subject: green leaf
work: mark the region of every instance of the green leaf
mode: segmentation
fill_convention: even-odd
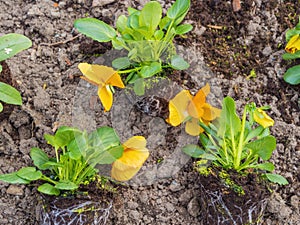
[[[59,196],[60,192],[60,190],[56,188],[52,185],[48,183],[45,183],[43,184],[38,187],[38,191],[45,194],[50,195],[52,195]]]
[[[282,55],[282,58],[285,60],[291,60],[300,58],[300,50],[296,52],[292,54],[293,53],[286,53]]]
[[[141,11],[139,18],[139,23],[140,27],[147,27],[149,32],[150,32],[150,37],[153,35],[156,29],[160,22],[162,15],[162,9],[161,4],[155,1],[151,1],[147,3],[146,3],[142,10]]]
[[[10,104],[18,105],[22,105],[22,99],[20,93],[16,89],[9,85],[5,83],[1,82],[0,83],[0,101]]]
[[[130,61],[128,57],[119,57],[121,58],[116,58],[116,59],[112,61],[112,66],[118,70],[124,69],[129,67],[131,65]]]
[[[7,34],[0,37],[0,61],[6,60],[6,59],[10,58],[20,52],[32,46],[32,43],[30,39],[23,35],[14,33],[10,33],[12,34]]]
[[[23,179],[32,181],[40,179],[42,176],[42,175],[41,171],[36,171],[36,168],[34,167],[23,167],[25,168],[21,168],[18,172],[17,170],[17,176],[21,177]]]
[[[59,181],[55,186],[55,188],[62,190],[73,190],[78,189],[79,186],[74,183],[70,181],[62,180],[64,181]]]
[[[269,160],[272,154],[276,147],[276,138],[270,135],[268,136],[266,136],[259,139],[251,142],[245,145],[245,147],[251,149],[253,152],[253,154],[257,154],[264,160]]]
[[[181,35],[185,34],[186,33],[187,33],[193,29],[193,26],[189,24],[184,24],[182,25],[181,25],[177,27],[176,28],[175,30],[176,34]]]
[[[164,34],[165,33],[161,30],[157,30],[156,32],[155,30],[154,36],[155,40],[161,40],[163,38]]]
[[[245,139],[245,143],[249,143],[247,142],[254,138],[260,136],[264,129],[262,126],[259,126],[253,130],[250,130],[249,134],[247,135]]]
[[[223,99],[222,112],[221,110],[220,121],[219,123],[220,125],[218,132],[218,136],[220,137],[224,137],[226,135],[225,134],[230,137],[236,137],[240,131],[241,129],[241,121],[239,117],[236,112],[235,102],[234,101],[231,97],[228,96]]]
[[[134,85],[134,91],[136,95],[140,96],[144,95],[145,91],[145,86],[144,79],[142,78],[138,78],[140,79],[135,80]]]
[[[96,150],[89,161],[87,162],[91,165],[102,164],[109,164],[113,163],[116,159],[120,158],[123,154],[124,149],[123,146],[119,145],[121,146],[116,146],[108,149],[105,151],[98,151],[97,153],[97,149],[94,150]]]
[[[0,65],[0,74],[2,71],[2,65]]]
[[[116,24],[117,30],[121,33],[123,33],[127,27],[127,23],[128,19],[125,15],[122,15],[118,17]]]
[[[100,20],[93,18],[83,18],[81,19],[77,19],[74,23],[75,28],[81,33],[97,41],[102,42],[108,42],[115,38],[117,34],[115,30],[110,26],[104,22]]]
[[[192,157],[197,158],[199,158],[206,152],[197,145],[190,144],[185,146],[184,146],[182,150],[184,153]]]
[[[0,101],[0,112],[4,111],[3,110],[3,106]]]
[[[118,146],[121,144],[118,136],[113,128],[106,126],[104,126],[97,129],[97,130],[93,132],[88,135],[89,143],[90,146],[93,147],[98,147],[104,150],[106,150],[112,147]]]
[[[265,175],[268,179],[270,181],[274,183],[276,183],[282,185],[287,185],[289,183],[286,178],[285,178],[282,176],[277,174],[267,173]]]
[[[42,150],[38,148],[31,148],[30,153],[30,155],[33,161],[34,165],[38,168],[42,170],[48,169],[50,167],[46,167],[44,164],[49,161],[49,158],[47,154]]]
[[[0,179],[1,181],[13,184],[28,184],[32,181],[24,179],[18,176],[16,171],[12,173],[6,174],[2,174],[0,175]]]
[[[174,19],[178,18],[187,12],[190,6],[190,0],[176,0],[176,2],[169,8],[167,12],[167,16],[171,19],[172,19],[176,20]]]
[[[170,18],[166,16],[167,17],[163,17],[160,22],[159,24],[160,30],[167,30],[167,29],[171,22],[171,19]]]
[[[161,72],[162,68],[161,67],[161,63],[157,62],[153,62],[148,66],[143,66],[140,72],[141,76],[144,78],[146,78],[151,77],[160,72]]]
[[[128,17],[127,25],[133,29],[135,30],[139,28],[140,27],[139,22],[139,18],[140,12],[136,12],[132,14]]]
[[[63,147],[67,146],[76,136],[81,134],[82,133],[79,129],[71,127],[65,126],[61,126],[56,132],[54,136],[46,134],[44,136],[48,143],[56,148]]]
[[[271,172],[275,169],[275,167],[273,163],[267,162],[268,163],[263,163],[255,165],[254,168],[255,168],[268,171]]]
[[[284,75],[284,80],[288,83],[294,85],[300,84],[300,65],[295,65],[297,66],[294,66],[288,69]]]
[[[172,68],[178,70],[184,70],[188,68],[190,66],[189,63],[186,62],[182,57],[178,55],[174,55],[173,57],[172,55],[171,64]]]
[[[127,10],[129,15],[130,15],[138,11],[138,10],[131,7],[128,7]]]
[[[87,158],[87,150],[89,147],[87,134],[83,133],[81,135],[77,135],[76,138],[71,141],[67,146],[68,152],[69,150],[69,155],[71,159],[78,160],[82,157]]]

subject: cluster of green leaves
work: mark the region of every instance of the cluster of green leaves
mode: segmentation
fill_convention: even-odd
[[[286,32],[286,41],[289,42],[294,35],[298,36],[298,40],[296,40],[293,44],[296,49],[297,49],[294,53],[290,53],[288,52],[284,54],[282,56],[284,60],[289,60],[300,59],[300,18],[299,16],[299,21],[295,28],[291,29]],[[294,85],[300,84],[300,65],[297,65],[290,68],[285,72],[284,76],[284,80],[288,83]]]
[[[188,24],[181,24],[189,9],[190,5],[190,0],[176,0],[174,4],[167,10],[167,14],[163,18],[161,5],[155,1],[151,1],[145,4],[142,10],[138,10],[130,7],[128,9],[128,16],[122,15],[117,19],[116,26],[116,31],[114,28],[102,21],[94,18],[84,18],[76,20],[74,24],[75,28],[80,32],[93,39],[100,42],[112,42],[113,47],[119,50],[124,49],[128,51],[127,57],[121,57],[116,59],[112,62],[112,66],[118,70],[119,74],[126,74],[125,84],[134,84],[136,93],[140,95],[144,94],[144,79],[148,78],[160,73],[165,68],[172,68],[178,70],[188,69],[189,65],[181,56],[177,55],[173,44],[173,40],[176,35],[183,35],[192,30],[192,25]]]
[[[0,61],[2,61],[12,57],[18,53],[30,47],[31,47],[32,43],[28,38],[20,34],[10,33],[12,34],[7,34],[0,37]],[[0,100],[1,101],[6,103],[8,104],[21,105],[22,101],[20,93],[14,88],[6,83],[0,82]],[[3,106],[0,102],[0,112],[3,110]],[[0,74],[2,71],[2,67],[0,64]]]
[[[183,148],[183,151],[190,156],[204,160],[211,161],[215,166],[220,167],[226,170],[234,170],[240,172],[248,169],[264,171],[263,175],[272,182],[283,184],[288,184],[287,180],[283,177],[277,174],[271,173],[274,169],[274,165],[270,162],[266,162],[271,156],[276,147],[276,140],[274,136],[270,135],[269,127],[265,128],[260,125],[256,124],[253,118],[253,113],[256,108],[254,104],[248,104],[244,109],[242,120],[239,117],[236,112],[236,108],[234,100],[230,97],[226,97],[223,101],[222,111],[219,120],[214,124],[207,125],[200,123],[205,132],[200,134],[200,140],[202,147],[195,145],[188,145]],[[249,118],[247,121],[247,115],[249,112]]]
[[[96,178],[98,170],[94,167],[98,164],[110,164],[123,155],[123,147],[117,135],[113,129],[109,127],[102,127],[91,133],[83,132],[75,128],[65,126],[58,129],[55,135],[46,135],[44,136],[48,143],[54,148],[56,157],[52,158],[47,155],[44,151],[38,148],[31,148],[30,155],[35,167],[26,167],[22,168],[16,172],[0,175],[0,180],[10,183],[28,184],[32,181],[40,180],[45,182],[38,187],[38,191],[50,195],[60,195],[61,191],[73,191],[79,188],[79,184],[85,184]]]

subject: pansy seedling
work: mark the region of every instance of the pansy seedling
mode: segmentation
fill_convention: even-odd
[[[79,63],[78,67],[84,75],[81,78],[97,86],[98,86],[98,95],[102,103],[105,110],[105,111],[109,111],[111,109],[113,101],[113,95],[112,86],[117,86],[115,87],[123,88],[125,87],[123,81],[122,81],[120,76],[117,71],[116,72],[113,68],[101,65],[92,64],[84,63]]]

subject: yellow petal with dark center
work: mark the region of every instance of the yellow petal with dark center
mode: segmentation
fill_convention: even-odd
[[[203,114],[201,118],[207,121],[211,121],[215,119],[215,118],[220,116],[221,110],[210,105],[211,104],[205,103],[203,106],[204,113]]]
[[[266,114],[266,112],[261,109],[257,108],[254,112],[253,117],[256,122],[265,128],[269,127],[274,125],[274,121],[271,117]]]
[[[201,88],[193,98],[191,103],[188,106],[188,111],[189,115],[195,118],[201,118],[204,112],[204,111],[202,108],[206,101],[206,97],[210,92],[210,88],[209,84],[206,84],[205,86]]]
[[[192,98],[192,96],[189,91],[185,90],[183,90],[177,94],[169,103],[169,117],[166,121],[172,125],[173,126],[177,126],[184,121],[184,119],[188,117],[187,107],[190,102],[191,102]]]
[[[200,120],[198,119],[193,118],[191,119],[186,122],[185,129],[186,133],[193,136],[197,136],[204,131],[201,127],[198,122]]]
[[[111,109],[113,102],[113,93],[111,91],[109,86],[107,85],[106,85],[102,88],[98,88],[98,95],[100,99],[105,110],[105,111],[109,111]]]
[[[300,35],[298,34],[297,34],[293,36],[292,37],[287,44],[285,48],[286,51],[293,54],[294,53],[299,50],[300,50]]]

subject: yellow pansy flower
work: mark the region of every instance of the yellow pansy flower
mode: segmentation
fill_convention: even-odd
[[[185,129],[188,134],[195,136],[199,135],[200,133],[204,131],[199,124],[199,120],[208,125],[210,121],[214,120],[214,119],[220,115],[221,110],[211,106],[211,105],[206,102],[206,97],[210,92],[210,87],[208,83],[204,87],[199,90],[195,96],[192,96],[188,90],[184,90],[177,94],[169,103],[169,117],[166,121],[173,126],[177,126],[182,123],[186,121]]]
[[[139,171],[143,164],[149,156],[149,152],[147,148],[146,147],[146,139],[142,136],[134,136],[128,140],[123,144],[124,150],[123,155],[112,164],[111,177],[116,180],[121,181],[126,181],[130,179]]]
[[[300,50],[300,34],[295,34],[297,35],[292,36],[290,40],[288,42],[285,48],[285,51],[289,53],[293,54],[297,51]]]
[[[113,68],[101,65],[91,64],[85,63],[81,63],[77,66],[84,75],[81,78],[97,86],[98,86],[98,95],[102,103],[105,110],[105,111],[109,111],[111,108],[113,101],[113,93],[110,86],[115,86],[120,88],[124,88],[125,86],[121,79],[120,75]]]
[[[274,125],[274,121],[271,117],[266,114],[266,112],[259,108],[255,109],[255,110],[253,114],[254,121],[261,125],[262,127],[266,128]]]

